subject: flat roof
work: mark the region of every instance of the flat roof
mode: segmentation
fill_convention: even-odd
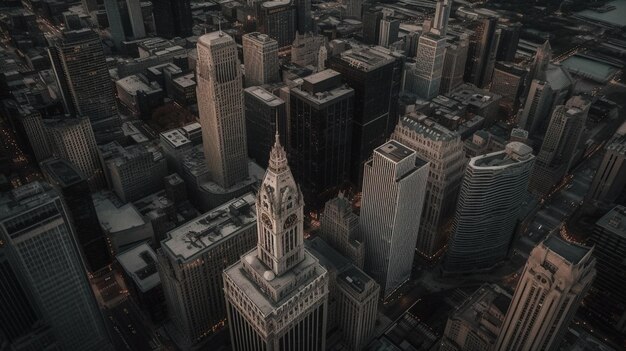
[[[185,262],[210,249],[220,242],[243,229],[252,226],[256,226],[255,197],[253,193],[248,193],[240,197],[232,200],[214,209],[209,211],[173,230],[168,232],[165,239],[161,241],[161,245],[164,251],[173,258],[181,262]]]
[[[97,216],[102,227],[109,233],[114,233],[145,225],[146,223],[139,212],[131,202],[120,206],[114,202],[114,195],[109,193],[99,192],[93,194],[93,201]]]
[[[312,84],[315,84],[326,80],[332,78],[336,77],[340,75],[340,73],[334,70],[330,69],[326,69],[324,70],[319,72],[303,78],[303,80],[308,82]]]
[[[494,168],[505,167],[510,165],[517,164],[531,160],[534,156],[532,153],[532,148],[525,144],[520,142],[511,142],[506,145],[505,150],[494,152],[487,154],[474,157],[470,160],[470,165],[483,168]]]
[[[577,244],[566,241],[555,235],[551,235],[544,240],[543,244],[549,249],[569,262],[573,264],[577,264],[587,255],[591,248]]]
[[[147,243],[143,243],[117,255],[116,258],[119,263],[126,272],[128,276],[130,276],[142,292],[146,292],[160,284],[160,278],[157,266],[157,258],[155,253]]]
[[[448,129],[442,125],[434,121],[429,119],[421,120],[417,120],[407,115],[400,118],[401,125],[421,135],[423,135],[433,140],[438,141],[447,141],[461,138],[457,132],[452,131]]]
[[[395,162],[398,162],[406,158],[415,153],[415,151],[394,140],[391,140],[386,143],[382,145],[375,149],[375,151],[388,158]]]
[[[261,87],[257,86],[253,86],[245,89],[245,92],[249,93],[269,106],[277,106],[285,103],[284,101],[280,98],[271,93],[265,89]]]
[[[602,227],[605,231],[612,233],[626,239],[626,207],[619,205],[615,207],[596,222],[596,226]]]
[[[365,48],[354,49],[346,51],[341,54],[341,59],[347,62],[361,70],[366,71],[370,71],[395,61],[394,57],[368,47],[363,47]]]
[[[82,173],[70,162],[66,160],[62,159],[55,159],[51,160],[47,160],[40,163],[40,168],[51,177],[52,177],[55,182],[64,187],[77,183],[85,179]]]
[[[231,43],[236,44],[233,38],[227,34],[222,31],[213,31],[215,32],[208,33],[203,35],[198,38],[198,44],[202,44],[206,46],[210,46],[219,44],[233,42]]]
[[[178,148],[187,144],[191,144],[192,143],[178,128],[176,129],[175,129],[160,133],[161,137],[161,138],[167,140],[174,148]]]

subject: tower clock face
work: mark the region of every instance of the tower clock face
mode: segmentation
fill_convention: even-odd
[[[263,213],[261,217],[262,223],[268,227],[272,228],[272,223],[268,215],[264,213]]]
[[[297,221],[297,216],[296,214],[291,214],[286,220],[285,219],[284,228],[288,228],[294,225]]]

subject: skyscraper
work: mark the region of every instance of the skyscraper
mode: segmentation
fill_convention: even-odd
[[[429,166],[427,162],[417,157],[415,151],[394,140],[392,140],[375,149],[372,159],[365,164],[360,221],[362,236],[365,246],[365,270],[380,284],[383,296],[387,296],[410,277],[418,231],[426,190]]]
[[[496,61],[512,62],[515,58],[516,53],[519,42],[521,32],[522,24],[518,22],[499,26],[501,30],[501,38],[496,57]]]
[[[362,16],[362,9],[364,1],[365,0],[344,0],[343,2],[346,7],[345,14],[346,17],[351,17],[356,18],[360,20]]]
[[[76,237],[78,244],[81,249],[87,268],[90,272],[95,272],[107,266],[111,261],[111,259],[106,239],[97,216],[87,180],[84,176],[71,162],[60,159],[52,159],[40,163],[40,167],[49,182],[59,188],[73,224],[76,230]]]
[[[532,250],[516,288],[502,327],[494,350],[501,351],[544,350],[557,350],[564,335],[582,299],[587,292],[595,276],[595,258],[591,257],[594,249],[572,243],[566,242],[555,236],[550,236]]]
[[[246,179],[248,175],[246,136],[244,112],[243,90],[236,43],[230,36],[220,31],[203,35],[198,39],[197,86],[199,117],[202,127],[204,151],[211,180],[223,188],[228,188]]]
[[[293,3],[289,0],[280,0],[276,1],[270,1],[261,3],[259,17],[258,21],[259,31],[267,35],[278,42],[279,49],[289,47],[292,43],[298,30],[298,17],[299,13]]]
[[[474,22],[473,33],[470,37],[466,69],[464,77],[464,81],[475,85],[479,87],[484,87],[490,80],[492,72],[489,72],[491,54],[493,53],[493,60],[495,64],[495,50],[497,49],[496,30],[497,18],[493,17],[483,17]]]
[[[538,47],[529,68],[529,73],[527,77],[527,92],[530,88],[530,82],[536,79],[541,80],[546,80],[546,75],[548,67],[552,56],[552,52],[549,40],[546,40],[542,46]]]
[[[362,180],[363,165],[371,156],[374,149],[383,144],[392,132],[396,122],[389,111],[397,104],[397,97],[392,94],[394,83],[394,73],[396,69],[397,59],[389,54],[375,48],[366,47],[349,50],[340,55],[329,57],[328,62],[328,68],[339,72],[350,87],[354,89],[354,114],[352,136],[351,165],[351,181],[355,184],[360,185]]]
[[[146,35],[140,0],[126,0],[126,6],[134,39],[144,38]]]
[[[61,158],[69,161],[80,170],[80,171],[86,178],[92,191],[102,188],[105,184],[105,179],[104,175],[98,154],[96,139],[92,130],[92,126],[87,118],[68,118],[64,119],[56,119],[44,120],[44,126],[49,144],[52,148],[53,154]]]
[[[587,199],[609,203],[614,202],[622,193],[626,185],[626,136],[622,135],[611,140],[606,148],[602,162],[597,170],[592,182],[591,187],[586,195]]]
[[[275,130],[280,130],[281,140],[286,142],[287,131],[286,106],[285,101],[266,90],[261,87],[254,86],[244,89],[246,128],[248,155],[261,167],[266,168],[268,163],[267,156],[273,147]]]
[[[352,205],[348,199],[340,192],[338,196],[326,202],[320,221],[320,227],[319,236],[342,255],[351,260],[354,265],[362,269],[364,264],[364,243],[360,241],[359,218],[352,210]]]
[[[233,348],[238,351],[279,350],[325,351],[328,290],[328,273],[304,247],[303,219],[303,196],[292,175],[287,160],[287,155],[276,134],[276,141],[270,155],[269,165],[257,195],[256,204],[258,243],[257,248],[244,254],[239,262],[226,269],[223,274],[229,327]]]
[[[431,33],[425,33],[420,36],[415,65],[415,74],[414,93],[419,97],[427,100],[431,99],[439,94],[444,62],[444,56],[446,44],[446,39],[435,34]]]
[[[301,187],[309,208],[321,208],[325,202],[336,194],[337,188],[349,179],[352,128],[354,108],[354,90],[344,84],[338,72],[329,69],[304,78],[301,86],[292,88],[290,92],[289,143],[288,147],[290,162],[295,177]]]
[[[469,40],[467,35],[463,33],[463,34],[452,36],[454,37],[448,36],[447,43],[444,54],[444,62],[443,66],[439,94],[446,94],[452,91],[462,84],[463,84],[463,76],[465,71],[465,67],[467,59]]]
[[[537,161],[532,174],[529,188],[534,191],[540,194],[545,194],[569,171],[573,160],[577,152],[591,103],[581,96],[575,96],[568,100],[566,104],[557,106],[554,111],[540,150],[537,156]]]
[[[433,19],[431,29],[430,27],[430,32],[441,37],[446,37],[449,18],[450,13],[453,0],[437,0],[436,11]]]
[[[254,247],[256,240],[256,217],[253,194],[248,193],[206,213],[167,233],[158,251],[159,271],[169,315],[176,327],[185,338],[185,342],[195,344],[224,327],[226,312],[221,274],[224,269],[238,260],[240,256]]]
[[[257,32],[242,35],[243,57],[245,68],[245,78],[246,86],[256,86],[265,84],[279,82],[278,45],[277,41],[264,34]]]
[[[80,115],[89,118],[95,134],[99,137],[105,130],[120,126],[120,120],[117,114],[116,101],[99,35],[91,29],[82,29],[63,32],[62,36],[53,41],[53,45],[49,49],[50,56],[57,81],[68,109],[67,113]]]
[[[170,39],[174,37],[180,37],[185,38],[193,35],[193,21],[190,4],[190,0],[152,0],[154,19],[156,32],[159,37]]]
[[[510,63],[496,62],[494,70],[492,82],[489,91],[502,96],[500,104],[508,113],[512,113],[518,110],[524,88],[524,84],[526,76],[526,70],[520,67]]]
[[[105,8],[109,25],[109,31],[112,39],[117,49],[120,50],[122,49],[122,42],[126,40],[126,37],[122,21],[122,18],[118,0],[104,0]]]
[[[376,45],[379,41],[380,23],[383,17],[383,15],[380,9],[375,7],[373,8],[363,8],[363,40],[365,44]]]
[[[454,232],[449,245],[443,268],[448,272],[460,272],[477,271],[489,269],[506,257],[512,240],[522,199],[526,191],[530,174],[535,158],[530,147],[519,142],[512,142],[507,145],[505,150],[484,155],[473,157],[468,164],[460,193],[453,226]]]
[[[626,264],[623,253],[626,249],[626,206],[616,206],[596,222],[594,231],[590,239],[590,244],[594,246],[594,255],[597,261],[597,278],[594,284],[593,297],[590,309],[615,329],[622,332],[626,331]]]
[[[291,47],[291,62],[304,67],[309,66],[318,67],[320,63],[319,60],[319,56],[320,48],[326,45],[326,38],[325,36],[308,33],[302,34],[296,33],[295,39]]]
[[[439,254],[447,239],[447,231],[452,218],[463,176],[463,170],[466,162],[460,135],[431,120],[418,121],[410,116],[401,117],[391,138],[413,149],[420,158],[431,163],[426,188],[427,194],[422,211],[416,249],[424,256],[430,258]]]
[[[102,318],[86,276],[84,265],[75,240],[76,234],[66,209],[58,193],[47,183],[34,182],[0,195],[0,237],[3,245],[7,245],[20,265],[18,274],[25,280],[42,310],[44,318],[51,326],[62,350],[112,350]]]
[[[394,43],[398,40],[399,28],[400,23],[399,20],[387,18],[380,20],[380,28],[379,39],[378,43],[380,46],[387,47]]]
[[[312,7],[311,0],[294,0],[294,6],[296,7],[297,17],[297,29],[299,33],[307,33],[312,31],[313,29],[312,23],[311,8]]]
[[[518,127],[527,130],[531,136],[545,123],[547,116],[549,116],[552,105],[552,90],[549,83],[541,80],[531,80],[525,102],[518,119]]]

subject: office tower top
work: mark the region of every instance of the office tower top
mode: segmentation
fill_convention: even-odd
[[[436,12],[433,20],[432,25],[430,32],[439,36],[444,37],[446,36],[448,23],[452,4],[452,0],[437,0],[436,8]]]
[[[380,284],[384,297],[391,293],[410,277],[414,255],[420,221],[426,190],[426,184],[430,166],[429,163],[417,157],[415,151],[392,139],[374,150],[373,158],[365,164],[360,222],[362,237],[365,244],[365,271]]]
[[[90,29],[79,29],[81,30],[65,31],[60,37],[53,40],[52,45],[49,50],[53,68],[68,113],[75,114],[89,118],[96,136],[103,130],[120,125],[115,95],[113,89],[100,38],[96,32]]]
[[[274,143],[274,138],[276,130],[280,130],[281,142],[285,141],[287,136],[286,105],[285,101],[261,87],[254,86],[244,89],[246,130],[248,154],[257,164],[263,168],[267,168],[268,162],[267,156],[270,152]]]
[[[565,241],[557,236],[550,236],[532,250],[516,288],[502,327],[494,350],[501,351],[542,350],[556,350],[576,311],[589,288],[596,274],[595,267],[595,259],[592,255],[594,249]]]
[[[198,39],[197,84],[197,90],[199,117],[202,128],[204,151],[211,180],[223,188],[227,189],[248,178],[248,168],[243,93],[240,65],[237,54],[237,46],[233,38],[220,31],[203,35]]]
[[[287,160],[287,155],[281,144],[277,133],[275,144],[270,154],[269,165],[258,193],[256,202],[258,247],[242,256],[240,262],[226,269],[223,274],[228,313],[229,328],[233,348],[240,351],[267,350],[303,350],[320,351],[325,350],[325,341],[328,292],[328,273],[319,263],[317,259],[304,249],[303,216],[303,196],[292,175]]]
[[[338,72],[328,69],[304,78],[301,86],[292,88],[290,92],[290,119],[288,123],[290,131],[289,140],[289,155],[294,175],[301,187],[309,208],[316,209],[321,208],[326,201],[336,194],[337,188],[346,182],[349,176],[352,128],[354,105],[354,90],[342,82],[341,76]]]
[[[176,37],[180,37],[185,38],[193,35],[193,20],[191,12],[190,0],[152,0],[154,19],[157,36],[169,39]]]
[[[546,40],[543,45],[538,48],[532,62],[530,67],[529,78],[531,80],[533,79],[546,80],[546,72],[552,56],[552,50],[550,45],[549,40]]]
[[[34,182],[0,195],[0,240],[10,248],[11,253],[20,262],[19,275],[25,279],[42,310],[44,318],[49,322],[62,349],[67,350],[110,350],[111,348],[102,318],[86,276],[84,264],[75,241],[76,234],[70,218],[59,194],[47,183]]]
[[[391,138],[415,150],[419,157],[430,162],[430,170],[427,185],[427,196],[421,218],[416,250],[427,258],[433,258],[441,253],[440,251],[446,244],[448,233],[446,232],[447,224],[452,218],[463,176],[463,171],[466,160],[460,135],[429,119],[420,120],[422,116],[409,115],[401,117]]]
[[[385,47],[388,47],[397,41],[399,32],[400,21],[396,19],[387,18],[380,20],[380,29],[378,45]]]
[[[454,233],[447,251],[444,267],[447,272],[479,271],[489,269],[506,257],[516,224],[521,202],[525,195],[530,174],[535,158],[530,147],[519,142],[512,142],[507,145],[505,150],[475,157],[468,164],[460,193],[454,223]]]
[[[246,86],[257,86],[270,83],[274,83],[279,81],[278,45],[277,41],[264,34],[255,32],[242,35],[243,57],[245,68],[245,78]]]

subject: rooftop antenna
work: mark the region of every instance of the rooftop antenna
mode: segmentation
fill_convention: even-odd
[[[279,142],[279,137],[280,139],[279,132],[279,122],[278,113],[278,109],[276,109],[275,114],[275,134],[276,142]]]
[[[221,27],[221,17],[220,15],[218,22],[219,36],[222,37],[223,35],[223,33]]]

